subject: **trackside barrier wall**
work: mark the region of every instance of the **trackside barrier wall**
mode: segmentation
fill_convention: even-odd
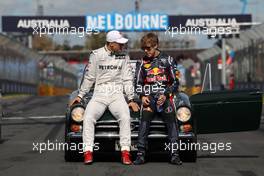
[[[63,59],[59,57],[42,55],[26,47],[22,44],[17,41],[10,38],[0,33],[0,89],[2,89],[2,95],[11,94],[29,94],[52,95],[58,95],[67,93],[77,88],[77,74],[75,69],[71,66],[66,63]]]

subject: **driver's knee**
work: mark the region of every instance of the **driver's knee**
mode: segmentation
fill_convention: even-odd
[[[142,116],[141,120],[143,121],[147,121],[150,122],[154,115],[154,113],[152,109],[150,108],[152,107],[147,107],[143,108]]]

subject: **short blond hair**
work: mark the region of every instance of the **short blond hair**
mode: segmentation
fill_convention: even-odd
[[[158,45],[159,42],[158,37],[156,34],[152,33],[149,33],[145,35],[141,38],[141,46],[142,48],[146,47],[150,47],[150,46],[152,47],[156,45]]]

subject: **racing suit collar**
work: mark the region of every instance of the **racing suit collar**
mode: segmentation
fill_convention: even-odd
[[[145,55],[144,60],[149,60],[150,61],[155,60],[160,58],[164,53],[158,49],[156,49],[160,52],[159,53],[156,57],[149,57]]]
[[[159,58],[161,56],[162,52],[158,49],[156,50],[160,53],[155,57],[153,58]]]

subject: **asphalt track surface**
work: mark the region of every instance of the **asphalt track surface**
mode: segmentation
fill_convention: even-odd
[[[115,156],[111,154],[97,157],[95,162],[91,165],[85,165],[81,162],[64,162],[64,151],[41,151],[34,149],[33,143],[62,142],[64,141],[64,119],[65,109],[67,102],[67,96],[64,97],[29,97],[18,99],[5,100],[3,103],[4,116],[2,120],[2,138],[0,144],[0,176],[8,176],[23,175],[27,176],[36,175],[51,175],[66,176],[89,175],[95,176],[99,175],[112,176],[118,176],[129,175],[133,176],[148,175],[154,176],[159,175],[210,176],[214,175],[219,176],[264,176],[264,124],[262,119],[261,128],[256,131],[233,133],[202,135],[198,136],[198,143],[226,143],[231,142],[231,151],[219,151],[215,152],[198,150],[198,158],[196,163],[185,163],[181,166],[175,166],[168,163],[165,156],[159,156],[152,158],[147,164],[140,166],[124,166],[119,161],[119,156]]]

